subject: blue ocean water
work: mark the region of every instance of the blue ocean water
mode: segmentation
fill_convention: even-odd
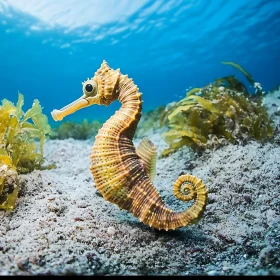
[[[104,59],[113,68],[120,68],[123,74],[128,74],[139,87],[144,99],[143,110],[147,111],[170,102],[179,100],[185,96],[186,89],[203,86],[219,77],[233,74],[249,86],[243,75],[233,67],[221,64],[222,61],[233,61],[244,67],[265,90],[270,90],[280,84],[280,0],[82,0],[0,0],[0,100],[7,98],[13,102],[17,101],[18,90],[25,95],[25,109],[30,107],[34,99],[39,99],[51,123],[53,122],[50,113],[54,109],[59,109],[81,96],[82,92],[81,82],[92,76]],[[103,121],[110,116],[120,106],[116,103],[108,108],[91,106],[66,117],[65,120],[97,119]]]

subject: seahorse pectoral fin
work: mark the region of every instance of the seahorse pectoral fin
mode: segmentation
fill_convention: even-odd
[[[139,145],[136,150],[137,155],[139,156],[149,177],[150,177],[151,181],[153,181],[155,177],[156,171],[156,160],[157,152],[156,147],[149,139],[145,138],[143,139],[142,139]]]

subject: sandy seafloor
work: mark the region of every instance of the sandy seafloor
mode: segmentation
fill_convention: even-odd
[[[185,208],[186,204],[177,201],[172,192],[174,182],[179,175],[189,173],[202,179],[209,189],[209,200],[204,214],[199,223],[172,231],[159,231],[143,224],[129,213],[104,200],[94,186],[93,178],[89,168],[92,143],[94,139],[84,141],[72,140],[47,140],[45,147],[46,164],[55,163],[58,167],[52,170],[36,171],[26,175],[20,175],[21,190],[17,206],[13,212],[0,211],[0,275],[186,275],[280,275],[280,138],[278,133],[273,141],[265,144],[252,141],[244,145],[229,145],[213,151],[207,151],[200,155],[194,153],[186,147],[166,158],[159,158],[157,162],[157,174],[154,184],[168,205],[176,210]],[[276,91],[266,97],[265,102],[276,123],[279,124],[280,106],[280,92]],[[159,131],[152,131],[149,137],[157,146],[159,152],[167,146],[163,140]],[[139,143],[139,139],[135,139],[135,144]]]

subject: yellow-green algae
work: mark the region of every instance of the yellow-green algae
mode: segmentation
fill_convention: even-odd
[[[4,98],[0,107],[0,209],[10,210],[14,209],[19,191],[18,174],[30,172],[37,168],[41,168],[44,160],[43,157],[43,148],[47,134],[51,134],[51,128],[48,122],[47,116],[42,113],[42,108],[38,100],[34,100],[32,107],[24,113],[22,109],[24,102],[24,96],[19,92],[17,104],[15,105],[10,101]],[[39,146],[36,144],[35,139],[39,139]]]
[[[136,131],[135,136],[137,138],[141,138],[148,135],[151,131],[159,129],[162,125],[161,120],[162,122],[162,118],[159,118],[159,116],[163,116],[164,110],[165,110],[165,106],[159,106],[159,107],[154,110],[153,110],[146,112],[143,113]]]
[[[59,139],[61,140],[69,138],[84,140],[85,140],[94,136],[98,133],[98,131],[102,126],[102,125],[99,121],[95,120],[94,120],[90,122],[86,119],[83,120],[83,121],[79,123],[73,122],[67,121],[69,122],[62,122],[58,127],[54,128],[53,127],[53,132],[51,136],[51,139]]]
[[[165,113],[170,130],[163,135],[170,147],[162,152],[163,157],[175,151],[185,145],[197,150],[201,149],[217,147],[223,143],[234,143],[250,139],[254,139],[260,141],[264,141],[273,135],[273,130],[272,121],[262,103],[263,93],[259,84],[255,83],[251,75],[238,64],[231,62],[222,62],[234,66],[244,74],[252,86],[256,89],[255,94],[250,94],[242,82],[241,82],[233,76],[229,76],[217,79],[214,83],[205,86],[201,88],[195,88],[188,92],[185,97],[170,108]]]

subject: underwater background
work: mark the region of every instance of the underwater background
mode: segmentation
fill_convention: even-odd
[[[0,275],[272,275],[280,276],[280,57],[280,0],[164,0],[0,0]],[[115,93],[124,104],[113,117],[121,105],[118,101],[107,107],[91,106],[73,113],[78,106],[87,106],[90,102],[107,104],[115,99]],[[98,96],[94,80],[83,83],[99,69],[95,77],[98,84]],[[81,96],[83,91],[88,98],[67,106]],[[124,75],[116,80],[117,67]],[[126,73],[140,89],[141,96],[131,80],[126,78]],[[141,97],[144,101],[141,114]]]
[[[104,1],[96,0],[31,0],[27,1],[17,0],[0,0],[0,97],[16,102],[19,90],[25,97],[25,108],[30,107],[34,99],[39,99],[51,124],[55,125],[50,113],[53,109],[62,107],[81,96],[82,92],[81,82],[94,75],[104,58],[113,69],[120,68],[122,73],[132,78],[143,94],[143,108],[144,112],[173,101],[177,101],[185,97],[186,90],[195,87],[201,87],[217,78],[229,75],[234,75],[254,92],[241,72],[230,66],[221,64],[222,61],[232,61],[239,64],[253,76],[255,81],[260,83],[266,92],[279,85],[280,55],[279,47],[280,41],[280,1],[276,0],[147,0],[108,0]],[[105,109],[98,106],[87,108],[67,117],[65,120],[79,121],[85,118],[105,121],[120,105],[116,103]]]

